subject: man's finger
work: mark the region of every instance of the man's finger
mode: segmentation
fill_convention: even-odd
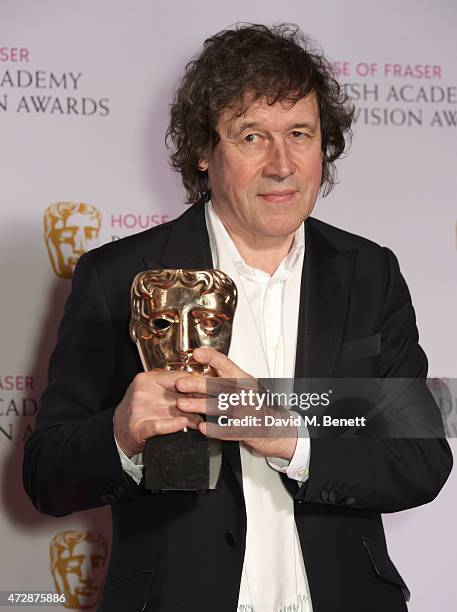
[[[193,358],[200,363],[213,367],[219,377],[232,378],[249,378],[251,377],[225,355],[212,348],[201,347],[193,351]]]
[[[186,415],[188,420],[188,422],[187,427],[191,429],[198,430],[199,430],[199,426],[203,421],[203,417],[197,414],[188,414],[190,415]]]
[[[200,415],[208,414],[212,415],[216,415],[220,412],[218,408],[218,403],[216,398],[203,398],[205,399],[183,397],[185,398],[178,398],[177,403],[178,409],[186,413],[192,413]]]
[[[260,392],[265,393],[264,389],[257,380],[251,377],[246,378],[246,374],[243,372],[244,378],[223,378],[208,376],[196,376],[185,378],[179,378],[176,382],[176,388],[179,393],[186,393],[186,399],[196,398],[200,397],[204,399],[210,397],[214,398],[218,397],[222,394],[232,394],[237,395],[243,392],[249,397],[249,405],[254,408],[256,406],[255,399],[255,393]]]
[[[163,435],[177,432],[183,430],[186,426],[190,426],[190,421],[188,417],[183,415],[172,418],[160,419],[148,419],[141,422],[138,427],[137,432],[141,442],[145,442],[149,438],[158,435]]]
[[[141,388],[147,390],[157,385],[168,391],[176,392],[175,384],[177,379],[191,376],[191,374],[186,372],[159,369],[155,369],[150,371],[138,374],[135,378],[137,388]]]

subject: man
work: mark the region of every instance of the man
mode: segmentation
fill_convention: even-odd
[[[205,390],[203,378],[164,371],[141,374],[141,363],[128,334],[130,314],[129,285],[136,274],[146,268],[219,268],[235,281],[239,293],[229,357],[207,348],[195,350],[192,358],[215,369],[219,377],[333,378],[396,377],[424,379],[428,367],[420,347],[410,297],[393,253],[369,241],[310,218],[319,192],[327,193],[334,181],[334,161],[343,153],[353,111],[323,58],[311,50],[296,27],[255,25],[226,30],[207,40],[200,55],[188,65],[172,106],[169,133],[175,146],[171,163],[181,172],[191,206],[179,219],[88,253],[78,263],[35,428],[26,446],[24,470],[25,486],[38,510],[55,516],[111,503],[113,518],[113,548],[101,611],[151,610],[173,612],[282,612],[292,610],[323,612],[378,612],[406,610],[407,588],[387,554],[380,513],[406,509],[431,501],[443,486],[453,462],[446,441],[434,438],[406,439],[335,438],[294,436],[222,441],[223,459],[217,490],[204,494],[181,492],[151,494],[141,487],[141,455],[146,438],[194,427],[207,435],[204,401],[191,395]]]

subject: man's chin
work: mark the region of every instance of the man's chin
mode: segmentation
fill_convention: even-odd
[[[312,208],[287,204],[270,205],[268,204],[262,208],[261,213],[257,220],[258,225],[264,235],[274,237],[287,236],[294,233],[301,225],[306,218],[311,214]]]
[[[264,223],[263,234],[265,237],[278,238],[285,238],[294,234],[301,225],[305,218],[298,217],[298,216],[292,219],[288,218],[282,218],[278,215],[273,218],[265,219],[266,223]]]

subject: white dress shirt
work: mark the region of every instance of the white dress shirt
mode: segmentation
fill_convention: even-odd
[[[276,471],[285,472],[289,478],[302,482],[308,478],[310,455],[310,442],[303,424],[292,460],[260,457],[240,444],[244,496],[246,507],[247,525],[246,548],[240,588],[238,612],[311,612],[312,608],[304,564],[294,517],[293,501]],[[273,275],[247,265],[209,202],[204,209],[214,267],[227,273],[238,287],[238,304],[236,310],[229,356],[243,370],[257,378],[293,378],[295,365],[300,287],[305,245],[303,224],[296,230],[292,247]],[[118,446],[123,468],[138,484],[142,477],[142,453],[129,460]]]

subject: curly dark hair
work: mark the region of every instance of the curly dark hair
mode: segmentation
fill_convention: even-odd
[[[246,110],[246,103],[265,97],[270,106],[281,100],[293,104],[310,93],[315,93],[319,110],[323,157],[322,188],[323,197],[329,193],[336,181],[335,160],[342,155],[351,139],[351,126],[354,109],[347,95],[334,77],[331,65],[295,24],[281,24],[269,27],[261,24],[236,24],[234,28],[224,30],[205,40],[201,53],[189,63],[175,93],[170,112],[171,116],[165,139],[167,143],[171,139],[174,151],[170,157],[171,168],[181,173],[189,204],[206,203],[211,197],[208,173],[199,169],[199,161],[207,156],[220,140],[216,127],[221,112],[233,106],[241,116]]]

